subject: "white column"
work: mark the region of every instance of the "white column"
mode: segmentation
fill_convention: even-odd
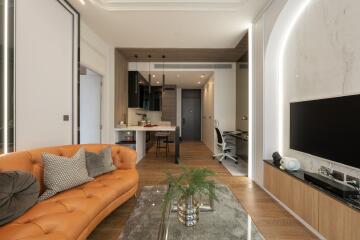
[[[144,131],[136,131],[136,145],[137,159],[137,163],[141,161],[144,157],[146,152],[146,132]]]

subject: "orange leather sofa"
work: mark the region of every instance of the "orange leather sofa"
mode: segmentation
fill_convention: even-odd
[[[112,172],[96,177],[94,181],[90,182],[69,190],[62,192],[51,198],[36,204],[23,215],[17,219],[5,225],[0,227],[0,240],[62,240],[85,239],[103,219],[119,206],[135,195],[138,188],[139,177],[136,168],[136,152],[126,147],[112,145],[72,145],[66,146],[46,148],[8,154],[0,156],[0,171],[13,170],[19,170],[29,172],[36,176],[40,183],[41,187],[41,194],[44,190],[42,161],[41,154],[47,152],[62,156],[70,157],[82,146],[88,151],[97,152],[101,151],[105,147],[112,146],[112,156],[114,163],[118,169]]]

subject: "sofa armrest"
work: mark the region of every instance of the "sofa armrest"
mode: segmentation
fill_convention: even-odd
[[[112,147],[112,155],[113,161],[115,165],[118,169],[134,169],[136,168],[136,164],[137,156],[136,151],[130,148],[122,146],[114,145]]]

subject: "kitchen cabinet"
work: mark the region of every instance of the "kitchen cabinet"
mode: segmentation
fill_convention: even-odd
[[[149,110],[152,111],[161,111],[162,97],[162,86],[152,86],[151,89],[150,99],[150,103]]]
[[[156,111],[160,111],[161,107],[162,87],[160,86],[151,86],[151,93],[149,87],[149,82],[137,71],[129,71],[128,76],[128,108],[140,108],[145,110]]]
[[[145,109],[146,104],[146,100],[149,97],[145,95],[148,94],[148,90],[146,90],[148,87],[148,83],[142,75],[137,71],[129,71],[128,74],[128,107],[131,108],[141,108]]]
[[[166,85],[164,89],[162,97],[162,121],[167,121],[171,122],[171,125],[175,126],[177,121],[176,117],[177,111],[177,97],[176,86],[174,85]]]

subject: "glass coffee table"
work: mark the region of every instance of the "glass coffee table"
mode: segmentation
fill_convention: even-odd
[[[148,186],[144,187],[138,199],[137,204],[121,234],[119,240],[186,240],[253,240],[260,240],[264,239],[257,229],[247,212],[241,206],[234,195],[226,185],[217,185],[216,193],[219,200],[212,203],[208,201],[204,201],[203,211],[200,212],[200,219],[197,225],[188,228],[179,222],[176,211],[172,210],[173,206],[169,205],[164,211],[163,202],[163,197],[167,190],[167,186]]]

